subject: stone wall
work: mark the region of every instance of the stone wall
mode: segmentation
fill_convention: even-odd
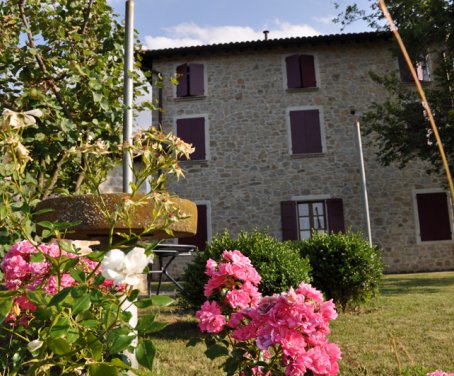
[[[213,235],[227,228],[233,234],[246,230],[269,228],[271,235],[281,238],[280,202],[302,196],[338,197],[343,198],[346,226],[353,231],[365,231],[364,209],[361,198],[360,174],[355,135],[355,120],[350,112],[353,107],[358,112],[366,111],[372,101],[379,101],[385,93],[368,77],[371,70],[380,73],[397,69],[397,63],[383,42],[361,42],[355,43],[314,45],[309,48],[254,50],[239,53],[218,51],[209,54],[155,58],[153,68],[168,76],[174,74],[176,65],[188,62],[204,62],[207,76],[206,96],[202,98],[176,99],[174,86],[165,86],[163,93],[163,126],[166,131],[174,130],[174,119],[180,116],[203,115],[207,118],[210,160],[183,162],[188,176],[173,188],[178,195],[193,200],[207,200],[211,202],[211,222]],[[425,165],[416,161],[401,171],[394,166],[382,167],[376,159],[374,148],[363,138],[373,241],[380,246],[389,272],[405,272],[454,269],[454,249],[453,242],[418,244],[415,223],[414,189],[442,188],[444,181],[425,174]],[[289,155],[286,109],[299,106],[316,106],[320,109],[325,137],[326,153],[311,157],[297,157]],[[310,53],[316,56],[319,89],[285,90],[283,62],[285,57],[294,53]]]

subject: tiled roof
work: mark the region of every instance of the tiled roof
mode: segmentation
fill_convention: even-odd
[[[265,39],[253,41],[224,43],[208,45],[204,45],[184,47],[170,48],[155,50],[146,50],[143,52],[144,62],[145,65],[154,58],[165,57],[176,55],[183,55],[202,54],[219,51],[247,50],[252,49],[256,50],[261,49],[269,49],[278,47],[311,45],[328,44],[336,44],[385,40],[391,37],[391,33],[387,32],[365,32],[361,33],[349,33],[341,34],[321,35],[305,37],[298,37],[274,39]]]

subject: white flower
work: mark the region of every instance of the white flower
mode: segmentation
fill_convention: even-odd
[[[43,343],[44,342],[37,339],[32,341],[27,344],[27,349],[32,353],[36,351],[40,348],[42,347]]]
[[[118,249],[113,249],[106,254],[101,264],[103,268],[102,275],[107,279],[113,280],[116,285],[121,284],[138,285],[140,281],[140,276],[145,268],[151,260],[150,257],[145,254],[145,249],[138,247],[136,247],[126,254],[122,251]]]

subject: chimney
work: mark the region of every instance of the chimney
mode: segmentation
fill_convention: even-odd
[[[268,38],[269,30],[264,30],[263,32],[264,36],[264,40],[268,40]]]

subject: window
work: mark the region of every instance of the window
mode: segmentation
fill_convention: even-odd
[[[437,241],[450,240],[452,239],[451,228],[451,223],[448,200],[447,194],[444,192],[417,192],[416,195],[417,220],[419,229],[419,233],[418,240],[422,242],[429,241]]]
[[[178,85],[176,91],[176,97],[187,97],[202,96],[205,94],[204,85],[204,65],[196,63],[188,63],[180,65],[176,68],[176,72],[178,76]]]
[[[317,87],[315,68],[314,55],[292,55],[286,57],[285,61],[286,65],[287,83],[287,88],[291,89],[294,88],[312,88]]]
[[[342,199],[334,198],[333,199],[306,201],[287,201],[281,202],[281,212],[282,232],[283,240],[300,240],[309,239],[315,233],[330,233],[345,232],[343,209],[343,204]]]
[[[428,60],[426,56],[421,55],[415,65],[415,68],[418,79],[422,82],[430,82],[430,75],[428,63]],[[403,56],[399,56],[398,61],[401,78],[402,82],[406,82],[408,83],[414,81],[413,77]]]
[[[176,130],[177,136],[184,140],[186,142],[192,144],[195,150],[190,156],[190,160],[203,160],[207,159],[206,144],[206,121],[205,117],[193,117],[189,118],[181,118],[176,120]]]
[[[211,238],[209,235],[210,231],[208,219],[209,211],[209,203],[203,204],[197,204],[197,232],[194,236],[178,239],[178,244],[188,244],[195,245],[201,251],[205,251],[207,241]]]
[[[323,153],[322,138],[320,120],[320,111],[317,109],[303,109],[299,110],[289,110],[290,136],[290,143],[291,147],[290,154],[302,154]]]

